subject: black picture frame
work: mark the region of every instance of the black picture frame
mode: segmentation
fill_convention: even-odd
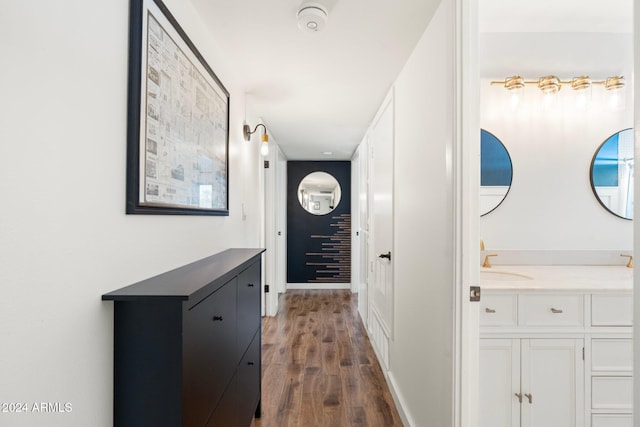
[[[161,0],[130,0],[128,97],[126,214],[196,215],[229,216],[229,93],[182,28]]]

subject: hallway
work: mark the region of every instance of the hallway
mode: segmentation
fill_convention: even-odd
[[[262,418],[253,422],[252,427],[317,427],[324,426],[347,427],[383,427],[403,426],[376,358],[357,311],[357,296],[345,290],[322,291],[314,290],[290,291],[280,296],[280,308],[278,316],[263,318],[262,362],[263,366],[262,391]]]

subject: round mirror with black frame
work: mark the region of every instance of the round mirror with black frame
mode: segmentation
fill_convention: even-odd
[[[480,210],[481,216],[486,215],[495,210],[505,199],[510,189],[513,176],[513,168],[511,158],[503,143],[493,134],[481,128],[480,173]]]
[[[327,172],[315,171],[305,176],[299,184],[297,194],[300,205],[308,212],[314,215],[325,215],[331,212],[337,207],[340,202],[341,196],[341,188],[336,178]]]
[[[615,133],[605,140],[598,148],[593,157],[590,168],[590,179],[592,190],[598,201],[607,211],[621,218],[629,220],[633,219],[634,191],[634,137],[632,128],[628,128]]]

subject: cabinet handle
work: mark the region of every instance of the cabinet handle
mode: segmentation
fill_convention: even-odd
[[[248,287],[253,287],[256,286],[252,283],[248,283]]]
[[[532,394],[524,394],[524,396],[526,396],[529,402],[529,404],[532,404]]]
[[[522,403],[522,395],[523,397],[522,393],[514,393],[517,398],[518,396],[519,402],[520,403]]]
[[[250,366],[254,366],[256,364],[252,361],[250,361],[246,363],[248,364],[246,365]]]
[[[554,308],[551,308],[551,312],[555,314],[563,313],[563,310]]]
[[[215,321],[223,321],[223,316],[219,316],[215,315],[215,317],[214,315],[212,319],[215,323]]]
[[[496,310],[495,309],[487,308],[489,307],[485,308],[485,312],[488,313],[496,313]]]

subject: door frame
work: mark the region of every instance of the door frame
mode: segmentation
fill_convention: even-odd
[[[634,372],[640,372],[640,292],[633,292],[633,336]],[[634,88],[634,149],[636,153],[640,151],[640,86],[636,81]],[[634,9],[633,13],[634,19],[633,27],[634,51],[640,46],[640,7],[636,7],[634,2],[632,6]],[[633,378],[634,411],[637,415],[640,410],[640,375],[636,374]],[[640,200],[640,174],[634,173],[634,200]],[[634,76],[640,76],[640,55],[634,54]],[[636,233],[634,239],[634,254],[640,254],[640,233]],[[640,218],[640,203],[634,203],[634,218]],[[633,277],[634,283],[640,283],[640,271],[635,267]],[[640,416],[634,415],[634,420],[640,419]],[[634,232],[637,229],[634,225]]]
[[[479,243],[479,158],[480,136],[479,113],[479,89],[480,85],[478,53],[478,6],[476,1],[468,0],[454,0],[454,24],[455,55],[454,104],[453,183],[455,222],[454,263],[455,267],[454,314],[455,329],[454,370],[454,408],[453,425],[457,427],[477,427],[478,402],[479,330],[479,304],[470,302],[470,286],[479,284],[479,260],[480,256]]]
[[[267,250],[265,254],[265,284],[269,286],[269,292],[265,292],[264,287],[262,291],[264,296],[264,306],[263,315],[271,317],[276,315],[279,307],[278,302],[279,293],[286,291],[286,280],[284,274],[286,259],[286,200],[283,196],[286,192],[286,158],[280,149],[276,144],[272,144],[269,155],[261,160],[269,161],[269,167],[264,169],[265,215],[265,246]]]

